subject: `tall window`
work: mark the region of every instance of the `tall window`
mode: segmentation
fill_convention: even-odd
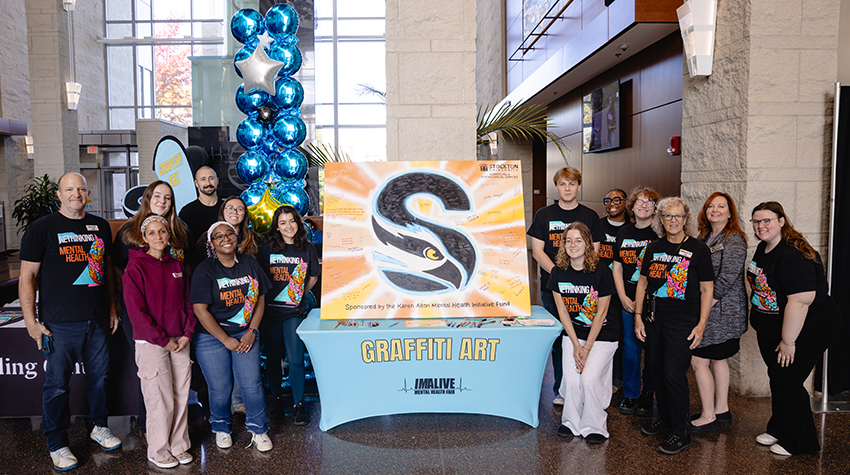
[[[225,0],[106,0],[106,39],[101,40],[107,47],[109,129],[135,129],[135,118],[160,118],[188,126],[192,125],[191,56],[224,56],[224,35],[229,33],[224,20]]]
[[[337,146],[355,161],[373,161],[386,160],[386,122],[385,23],[386,7],[385,0],[315,0],[316,24],[315,36],[316,80],[316,137],[318,141]]]

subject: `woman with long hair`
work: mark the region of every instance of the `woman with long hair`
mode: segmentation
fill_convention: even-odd
[[[271,282],[270,297],[266,302],[263,333],[264,343],[267,358],[266,373],[271,392],[275,400],[271,413],[271,417],[281,417],[284,413],[281,361],[285,347],[293,399],[293,420],[295,425],[305,425],[310,421],[303,405],[305,381],[304,356],[304,344],[295,331],[306,316],[307,294],[317,282],[320,271],[316,249],[308,240],[305,228],[298,211],[293,206],[283,205],[276,210],[272,218],[273,227],[265,244],[261,247],[258,259]]]
[[[710,311],[713,296],[714,276],[709,249],[704,243],[691,237],[695,234],[695,227],[687,204],[679,197],[669,197],[659,201],[652,227],[661,238],[650,243],[646,248],[635,296],[635,327],[636,337],[646,343],[646,363],[650,368],[655,389],[659,417],[642,425],[641,434],[653,436],[672,432],[658,447],[659,452],[673,456],[691,447],[688,416],[690,403],[687,376],[693,350],[701,341]]]
[[[248,217],[247,205],[240,197],[234,196],[230,196],[223,201],[219,211],[218,217],[219,221],[224,221],[232,225],[237,231],[238,252],[256,257],[262,239],[258,234],[251,229]]]
[[[613,356],[617,349],[621,328],[619,319],[606,319],[611,296],[615,291],[612,275],[608,266],[599,265],[599,258],[594,249],[592,236],[589,229],[584,223],[574,222],[567,226],[561,241],[561,246],[550,274],[547,287],[554,297],[560,320],[569,336],[562,339],[563,351],[563,372],[560,392],[564,397],[564,406],[558,434],[565,437],[581,435],[591,444],[600,444],[608,438],[606,409],[610,402],[612,391]]]
[[[702,412],[691,417],[691,432],[710,432],[719,430],[719,423],[731,423],[731,412],[728,407],[729,369],[727,359],[738,353],[740,337],[747,331],[747,309],[744,273],[747,246],[746,237],[739,223],[740,219],[735,203],[731,196],[722,192],[714,192],[705,202],[698,216],[699,239],[709,246],[715,278],[712,305],[702,340],[698,347],[694,349],[691,363],[700,396]]]
[[[755,438],[759,444],[769,446],[772,453],[783,456],[818,453],[820,447],[809,402],[809,395],[803,384],[817,362],[838,333],[841,326],[841,311],[830,295],[822,261],[819,254],[793,226],[779,202],[762,202],[754,208],[751,219],[756,237],[760,240],[747,271],[747,276],[752,289],[750,321],[756,332],[761,355],[768,368],[772,400],[772,414],[765,432]]]

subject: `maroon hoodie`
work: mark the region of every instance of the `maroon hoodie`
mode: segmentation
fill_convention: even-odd
[[[129,250],[129,261],[122,279],[124,299],[133,328],[133,338],[164,347],[169,343],[169,337],[185,336],[191,339],[197,322],[190,299],[189,281],[182,262],[174,258],[170,253],[166,253],[161,261],[146,253],[148,247]]]

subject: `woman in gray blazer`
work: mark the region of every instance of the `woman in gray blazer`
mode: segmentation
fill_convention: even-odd
[[[740,336],[747,331],[747,299],[744,274],[747,248],[746,237],[740,226],[738,213],[733,199],[727,193],[715,192],[706,200],[698,217],[699,238],[709,246],[716,279],[714,286],[713,303],[702,341],[693,351],[692,364],[701,401],[702,413],[692,416],[690,432],[711,432],[719,430],[720,424],[731,422],[731,413],[728,406],[729,370],[727,359],[738,353]]]

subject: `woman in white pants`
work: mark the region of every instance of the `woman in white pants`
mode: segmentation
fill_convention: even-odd
[[[594,249],[590,231],[584,223],[574,222],[566,228],[547,286],[553,293],[560,318],[568,337],[562,338],[563,352],[563,374],[560,392],[564,396],[565,402],[558,434],[565,437],[582,436],[591,444],[600,444],[608,438],[606,409],[610,402],[612,394],[611,384],[613,356],[617,349],[619,336],[622,331],[620,318],[606,319],[611,296],[616,291],[610,269],[606,266],[597,266],[599,259]]]

